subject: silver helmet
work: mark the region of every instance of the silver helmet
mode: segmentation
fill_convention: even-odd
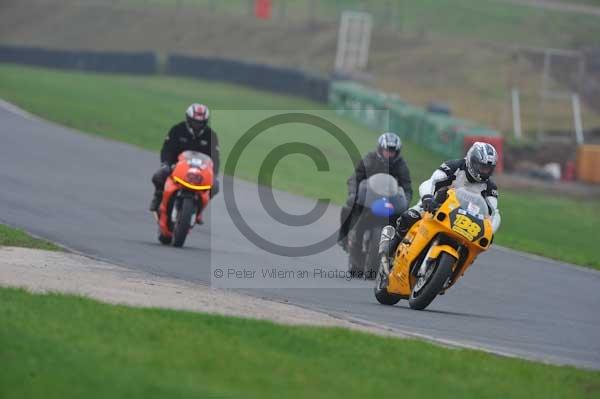
[[[379,137],[378,140],[377,152],[378,156],[382,159],[386,159],[383,155],[384,150],[392,152],[392,156],[387,158],[390,160],[394,160],[399,157],[402,147],[402,142],[400,138],[397,134],[390,132],[386,132]]]
[[[497,164],[498,158],[497,151],[491,144],[482,142],[475,142],[468,151],[465,157],[467,171],[474,180],[478,182],[487,181],[492,175]]]

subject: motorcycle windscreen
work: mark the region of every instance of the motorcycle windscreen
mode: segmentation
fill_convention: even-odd
[[[404,191],[398,184],[395,178],[388,174],[380,173],[372,176],[360,183],[358,192],[357,203],[365,208],[369,208],[378,216],[389,216],[400,213],[407,209],[408,205]]]
[[[468,213],[472,215],[482,219],[490,216],[489,208],[487,203],[481,194],[481,193],[470,190],[464,187],[455,189],[455,193],[457,198],[460,203],[460,207]]]

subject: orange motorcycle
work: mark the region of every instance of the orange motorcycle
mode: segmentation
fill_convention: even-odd
[[[210,200],[210,192],[213,186],[213,162],[207,154],[191,151],[184,151],[179,156],[176,164],[165,183],[162,200],[158,211],[155,216],[159,225],[159,241],[166,246],[172,243],[176,247],[182,247],[190,230],[196,224],[202,224],[201,213],[207,206]]]
[[[442,204],[435,213],[426,212],[421,219],[411,227],[396,250],[392,265],[389,267],[386,255],[381,256],[374,292],[376,298],[381,304],[393,305],[402,299],[408,299],[411,309],[421,310],[425,308],[439,295],[443,295],[466,271],[472,264],[480,253],[490,248],[493,238],[493,232],[488,205],[480,193],[463,188],[451,189],[439,193],[435,196]],[[385,226],[380,240],[383,249],[385,240],[390,240],[394,233],[393,227]]]

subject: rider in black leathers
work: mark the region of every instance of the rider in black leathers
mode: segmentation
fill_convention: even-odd
[[[403,189],[408,203],[410,203],[412,196],[412,192],[410,173],[406,162],[401,155],[402,143],[400,137],[394,133],[383,133],[379,138],[376,151],[369,152],[356,166],[354,174],[347,180],[348,188],[348,196],[346,205],[342,207],[340,218],[341,222],[338,238],[339,245],[345,250],[347,250],[347,236],[353,220],[357,213],[356,198],[360,182],[378,173],[385,173],[394,177]]]
[[[195,103],[189,106],[186,112],[186,120],[174,125],[170,130],[164,141],[160,154],[161,166],[152,177],[152,181],[155,187],[155,190],[150,207],[150,212],[156,212],[162,199],[164,185],[180,153],[190,150],[200,152],[208,155],[212,158],[215,177],[216,177],[219,170],[219,148],[217,134],[209,125],[209,120],[210,112],[207,106]],[[211,191],[211,197],[215,195],[219,189],[218,181],[215,179]]]

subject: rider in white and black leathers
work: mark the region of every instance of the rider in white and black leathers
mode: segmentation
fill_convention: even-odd
[[[496,166],[498,157],[495,148],[489,143],[476,142],[471,147],[464,158],[446,161],[432,174],[431,178],[422,183],[418,190],[421,198],[418,204],[404,212],[397,222],[395,235],[387,248],[382,248],[389,257],[393,255],[396,248],[410,228],[421,218],[424,211],[436,211],[441,204],[436,201],[435,195],[440,189],[450,187],[467,187],[479,191],[487,203],[492,220],[492,226],[494,234],[500,226],[501,219],[498,207],[498,193],[496,184],[490,179]]]

